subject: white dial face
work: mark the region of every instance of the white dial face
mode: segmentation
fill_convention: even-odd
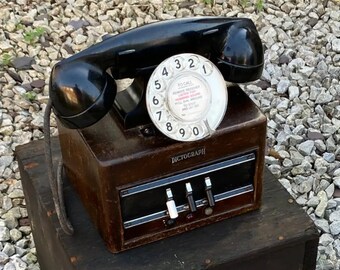
[[[154,71],[149,80],[146,95],[146,103],[149,114],[153,122],[162,133],[171,138],[180,141],[193,141],[198,140],[207,136],[214,132],[224,117],[227,105],[227,93],[226,84],[218,68],[211,62],[207,59],[199,55],[193,54],[179,54],[171,57],[163,61]]]

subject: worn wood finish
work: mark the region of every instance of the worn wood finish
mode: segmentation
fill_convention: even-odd
[[[259,208],[261,199],[264,157],[266,130],[266,118],[245,93],[237,85],[228,89],[229,103],[226,115],[216,132],[210,137],[194,142],[176,142],[155,131],[155,135],[143,137],[140,126],[129,130],[124,129],[114,113],[109,114],[93,126],[82,130],[72,130],[59,125],[59,135],[64,165],[66,169],[67,176],[79,195],[93,222],[98,229],[110,251],[114,253],[164,238],[215,222],[219,220],[250,211]],[[119,190],[139,184],[145,183],[217,162],[253,150],[256,154],[255,174],[252,176],[254,189],[252,196],[237,196],[220,202],[224,207],[215,207],[213,214],[209,216],[201,215],[190,221],[178,217],[175,226],[170,228],[165,225],[165,219],[129,230],[124,229],[121,212]],[[184,160],[173,164],[172,157],[182,153],[205,148],[205,155]],[[152,129],[152,124],[146,128]],[[230,181],[226,175],[226,181]],[[142,207],[141,204],[134,207]],[[166,201],[164,197],[164,207]]]
[[[103,241],[94,227],[77,195],[67,181],[64,188],[67,210],[75,229],[75,236],[66,236],[60,229],[54,210],[50,189],[48,183],[45,163],[43,153],[43,143],[39,140],[17,148],[16,155],[19,163],[28,211],[31,222],[40,265],[42,270],[123,270],[136,269],[151,270],[202,269],[219,270],[226,269],[249,270],[314,270],[318,243],[318,233],[313,223],[304,211],[296,203],[291,203],[290,196],[268,171],[265,171],[263,196],[263,201],[260,210],[255,211],[213,224],[182,234],[117,254],[112,254],[107,250]],[[60,148],[57,140],[53,140],[53,150],[54,160],[60,157]]]

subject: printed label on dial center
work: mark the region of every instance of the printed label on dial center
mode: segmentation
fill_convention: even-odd
[[[184,74],[174,79],[169,88],[168,97],[168,102],[169,108],[174,115],[178,118],[184,121],[195,121],[202,118],[209,108],[210,100],[210,90],[206,83],[202,80],[197,77],[190,74]]]

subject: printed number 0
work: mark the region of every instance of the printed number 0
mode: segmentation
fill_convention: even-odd
[[[195,136],[199,135],[199,129],[196,127],[193,128],[193,133]]]

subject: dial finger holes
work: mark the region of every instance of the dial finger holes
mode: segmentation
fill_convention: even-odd
[[[210,76],[208,75],[212,74],[213,70],[213,68],[212,64],[206,61],[201,65],[200,70],[201,74],[205,76]]]
[[[164,100],[163,96],[156,94],[152,96],[151,103],[154,107],[158,107],[157,108],[162,106],[164,102]]]
[[[188,127],[184,126],[179,128],[177,133],[176,135],[179,140],[187,140],[191,135],[191,131]]]
[[[181,57],[175,57],[171,62],[171,67],[172,67],[174,71],[180,71],[184,69],[185,65],[184,59]]]
[[[194,70],[198,69],[199,65],[199,60],[197,56],[193,55],[191,55],[191,56],[187,58],[186,62],[187,62],[186,64],[186,68],[190,70]]]

